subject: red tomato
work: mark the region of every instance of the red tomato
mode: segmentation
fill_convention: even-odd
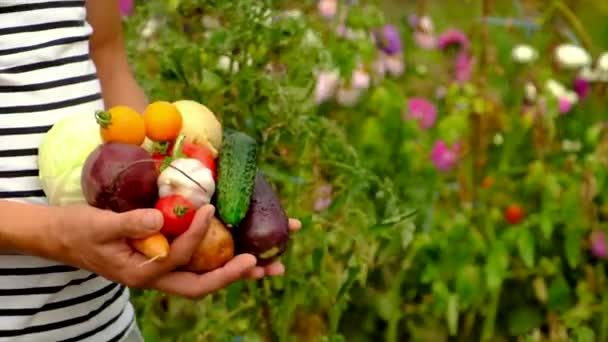
[[[508,223],[513,224],[517,224],[521,222],[524,216],[524,212],[520,205],[516,204],[511,204],[506,208],[504,213],[505,219]]]
[[[183,153],[190,158],[193,158],[198,160],[206,167],[211,170],[214,181],[217,181],[216,176],[216,162],[214,157],[210,150],[207,148],[189,143],[184,143],[182,149]]]
[[[160,198],[155,207],[162,212],[164,219],[164,224],[161,233],[171,237],[178,236],[188,229],[194,218],[195,211],[191,202],[182,196],[178,195],[172,195],[166,197]]]

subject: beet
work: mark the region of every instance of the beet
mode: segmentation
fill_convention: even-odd
[[[282,206],[278,197],[261,172],[258,171],[256,175],[254,189],[252,194],[249,208],[245,217],[238,226],[235,233],[235,242],[238,253],[247,253],[255,255],[258,260],[258,265],[265,265],[270,263],[286,251],[289,240],[289,220]]]
[[[84,196],[89,205],[102,209],[107,209],[117,212],[123,212],[135,209],[146,208],[153,208],[158,199],[157,173],[155,165],[149,153],[140,146],[115,142],[100,144],[88,157],[82,169],[81,186]]]

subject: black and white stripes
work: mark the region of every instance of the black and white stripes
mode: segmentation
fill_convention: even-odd
[[[38,180],[37,150],[43,136],[55,122],[70,114],[92,115],[93,111],[104,107],[95,67],[90,59],[88,42],[92,29],[85,20],[86,16],[84,1],[0,0],[0,199],[42,204],[47,202]],[[39,258],[21,255],[0,255],[0,341],[121,341],[133,323],[134,316],[127,289],[89,272]]]

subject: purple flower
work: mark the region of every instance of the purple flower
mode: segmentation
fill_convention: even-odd
[[[119,2],[119,7],[121,15],[125,17],[130,16],[132,15],[134,7],[134,1],[132,0],[118,0]]]
[[[455,29],[448,29],[439,36],[437,40],[437,47],[442,50],[446,50],[451,47],[455,46],[461,50],[459,51],[469,51],[470,43],[467,37],[462,31]]]
[[[437,115],[437,110],[434,104],[426,99],[418,97],[414,97],[409,99],[407,105],[408,109],[407,118],[413,119],[418,121],[419,127],[423,129],[428,129],[433,127],[436,121]]]
[[[437,140],[434,145],[431,152],[431,160],[435,167],[440,171],[444,172],[448,171],[453,168],[456,164],[458,160],[459,144],[457,143],[450,147],[442,140]]]
[[[464,83],[468,81],[471,77],[474,59],[465,51],[461,51],[457,56],[455,60],[455,66],[454,64],[455,72],[454,78],[457,82]]]
[[[590,89],[590,85],[588,81],[582,78],[579,77],[574,80],[573,85],[574,90],[577,94],[580,99],[582,99],[589,95]]]
[[[604,232],[600,230],[597,230],[591,233],[591,251],[594,256],[598,258],[606,259],[608,256],[607,248],[606,244],[606,240]]]
[[[386,25],[379,31],[375,32],[375,36],[376,42],[379,48],[387,54],[391,55],[399,53],[402,51],[402,44],[400,34],[398,30],[392,25]]]

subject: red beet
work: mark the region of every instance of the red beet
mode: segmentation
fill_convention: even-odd
[[[88,156],[82,169],[81,186],[84,196],[89,205],[103,209],[108,209],[118,213],[141,208],[153,208],[158,199],[157,172],[150,154],[143,148],[135,145],[113,142],[101,144]]]

